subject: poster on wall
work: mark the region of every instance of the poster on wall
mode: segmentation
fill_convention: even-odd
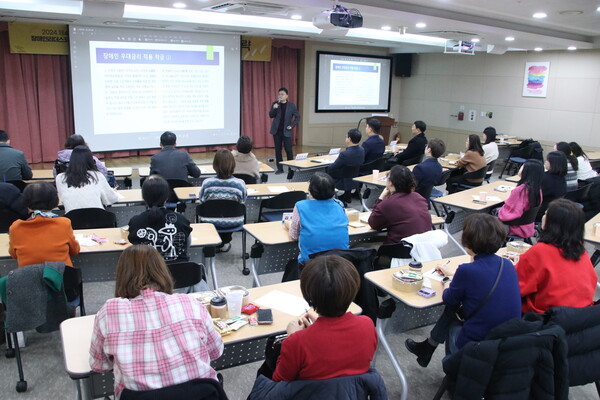
[[[525,68],[523,90],[522,97],[546,97],[549,74],[550,62],[527,62]]]

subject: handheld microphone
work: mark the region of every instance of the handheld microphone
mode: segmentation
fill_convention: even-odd
[[[278,99],[277,102],[279,105],[281,103],[281,99]]]

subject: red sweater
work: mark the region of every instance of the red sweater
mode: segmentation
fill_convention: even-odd
[[[357,316],[347,313],[338,318],[319,317],[314,324],[289,336],[282,344],[282,348],[273,377],[273,381],[316,380],[322,380],[336,377],[362,374],[368,371],[377,346],[376,332],[372,320],[365,316]]]
[[[555,306],[586,307],[592,305],[597,281],[597,277],[587,252],[581,255],[578,261],[569,260],[564,258],[556,246],[544,243],[536,243],[533,247],[520,257],[519,261],[515,266],[518,275],[521,295],[523,304],[522,309],[523,313],[531,311],[542,313],[548,309]]]

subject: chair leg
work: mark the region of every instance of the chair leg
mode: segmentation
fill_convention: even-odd
[[[499,178],[501,179],[506,169],[510,162],[507,158],[503,166],[503,168],[500,174]]]
[[[444,377],[444,378],[433,399],[434,400],[440,400],[447,389],[448,387],[448,381],[447,377]]]
[[[79,306],[80,310],[80,316],[85,316],[86,314],[85,306],[84,302],[83,287],[83,282],[80,282],[79,287],[79,292],[80,302]]]
[[[250,271],[247,266],[246,263],[247,258],[249,257],[246,251],[246,232],[244,229],[242,232],[242,248],[243,268],[243,272],[242,270],[243,275],[249,275]]]
[[[600,260],[600,250],[595,250],[591,258],[592,265],[595,267],[596,267]]]
[[[23,370],[22,363],[18,341],[17,334],[16,332],[12,332],[12,337],[17,363],[19,376],[19,380],[16,386],[16,391],[20,393],[27,391],[27,383],[24,379],[24,375]]]

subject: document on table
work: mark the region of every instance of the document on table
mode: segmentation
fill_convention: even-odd
[[[84,236],[84,234],[74,234],[75,238],[81,246],[88,247],[97,246],[100,244],[93,240],[92,240],[91,236]]]
[[[487,196],[486,199],[486,201],[493,202],[500,202],[503,200],[496,196]],[[475,195],[472,195],[473,200],[475,200],[479,201],[480,199],[480,198],[479,194]]]
[[[267,186],[268,190],[272,193],[282,193],[287,192],[290,190],[285,186]]]
[[[277,290],[274,290],[257,299],[253,302],[265,308],[271,308],[295,316],[299,316],[305,313],[310,307],[306,301],[303,298]]]
[[[247,194],[249,195],[258,193],[258,190],[250,188],[247,188]]]

